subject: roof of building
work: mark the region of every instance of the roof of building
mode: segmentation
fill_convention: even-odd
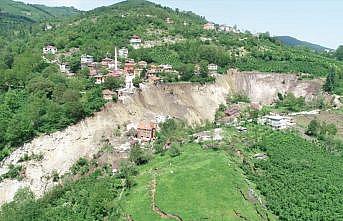
[[[149,130],[156,129],[156,124],[152,122],[141,121],[138,125],[137,129],[140,130]]]
[[[103,95],[112,95],[116,94],[116,93],[108,89],[104,90],[102,92]]]

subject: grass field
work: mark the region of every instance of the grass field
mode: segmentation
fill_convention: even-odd
[[[168,155],[156,157],[154,160],[140,169],[140,174],[136,180],[137,183],[123,201],[124,203],[124,210],[136,221],[169,220],[163,219],[152,210],[151,205],[151,196],[150,192],[153,173],[157,174],[156,203],[162,211],[178,215],[184,220],[221,220],[225,221],[234,220],[243,220],[235,214],[235,211],[249,220],[261,220],[255,209],[254,204],[249,202],[244,199],[239,190],[246,192],[248,187],[240,170],[232,160],[226,155],[224,151],[204,150],[197,144],[191,144],[185,146],[181,155],[177,157],[173,158]]]

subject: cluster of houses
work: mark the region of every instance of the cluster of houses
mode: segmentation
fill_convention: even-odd
[[[213,31],[217,30],[223,32],[229,32],[238,33],[240,32],[236,26],[232,27],[228,25],[225,24],[219,25],[219,27],[216,26],[215,23],[211,22],[209,22],[205,24],[204,23],[203,28],[204,30]]]
[[[259,118],[257,123],[264,125],[268,125],[272,127],[274,129],[281,130],[289,128],[295,125],[293,118],[289,116],[283,116],[276,114],[271,114]],[[220,119],[217,121],[218,123],[234,125],[238,125],[239,123],[239,118],[242,114],[242,110],[246,108],[243,104],[243,106],[239,104],[235,104],[230,106],[224,111],[224,117]],[[261,105],[258,103],[256,103],[252,102],[254,103],[250,103],[249,108],[257,111],[261,109]]]

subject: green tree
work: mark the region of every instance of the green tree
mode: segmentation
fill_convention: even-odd
[[[325,83],[323,86],[324,91],[331,93],[334,91],[335,87],[335,72],[331,71],[327,76]]]
[[[343,45],[340,45],[337,49],[335,53],[335,57],[339,60],[342,61],[343,59]]]

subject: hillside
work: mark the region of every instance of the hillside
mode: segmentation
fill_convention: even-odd
[[[144,0],[129,0],[111,6],[99,8],[61,19],[50,15],[55,10],[35,5],[32,10],[38,10],[34,20],[16,13],[3,31],[9,35],[0,35],[0,106],[0,202],[0,220],[10,221],[43,220],[117,220],[122,221],[187,220],[284,220],[338,220],[343,217],[342,208],[342,141],[334,139],[337,131],[334,124],[312,122],[315,128],[305,126],[298,132],[296,127],[283,131],[274,130],[260,122],[267,114],[272,119],[292,122],[289,113],[317,109],[333,109],[333,93],[343,93],[343,63],[327,55],[299,47],[288,47],[267,34],[253,35],[228,28],[224,30],[217,24],[208,24],[205,18],[195,14],[160,6]],[[41,10],[48,12],[39,19]],[[47,19],[52,28],[46,29]],[[65,10],[57,12],[64,17]],[[25,22],[32,24],[26,28]]]
[[[296,47],[303,47],[308,48],[311,50],[318,52],[332,51],[332,49],[308,42],[299,40],[293,37],[287,36],[276,36],[275,38],[282,42],[283,43],[289,46]]]
[[[79,13],[79,11],[74,8],[68,7],[48,7],[43,5],[27,4],[21,2],[10,0],[2,0],[0,3],[0,12],[2,13],[6,13],[13,17],[15,16],[28,18],[26,19],[31,20],[32,20],[36,22],[39,21],[51,18],[55,18],[65,16],[70,16],[75,15]]]

